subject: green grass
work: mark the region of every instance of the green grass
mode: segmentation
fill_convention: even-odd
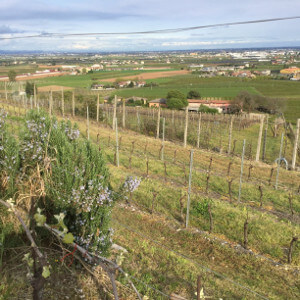
[[[111,184],[115,189],[129,175],[144,177],[146,170],[144,148],[148,140],[149,171],[150,177],[144,179],[131,200],[135,207],[124,207],[125,202],[117,203],[113,213],[114,242],[128,249],[122,267],[131,275],[168,294],[175,292],[191,300],[194,295],[197,276],[201,274],[206,295],[216,298],[237,299],[255,299],[254,295],[211,273],[199,265],[204,266],[217,272],[272,299],[296,299],[299,295],[299,278],[290,270],[284,270],[284,267],[276,267],[267,261],[248,254],[239,254],[232,247],[243,240],[243,224],[246,216],[245,207],[247,207],[249,215],[249,248],[284,264],[286,260],[286,250],[292,236],[299,234],[299,225],[288,220],[289,206],[287,199],[288,191],[281,190],[275,191],[272,187],[264,186],[264,195],[263,210],[258,209],[258,196],[257,185],[251,181],[243,184],[242,205],[236,202],[238,190],[237,179],[233,185],[233,195],[235,200],[229,202],[227,194],[226,176],[220,176],[214,173],[223,172],[232,158],[200,150],[195,151],[192,187],[190,225],[196,229],[208,231],[208,219],[196,210],[195,206],[206,198],[211,199],[214,222],[214,230],[212,235],[197,233],[193,230],[185,230],[181,219],[179,198],[182,192],[187,190],[181,162],[185,165],[188,174],[189,150],[175,144],[166,142],[165,157],[167,164],[167,177],[164,181],[164,163],[158,159],[161,141],[130,131],[120,130],[119,135],[122,139],[120,146],[120,168],[115,167],[113,163],[115,146],[114,133],[109,127],[98,126],[91,121],[90,136],[95,143],[98,135],[102,151],[106,154],[111,176]],[[205,187],[205,173],[197,172],[197,168],[207,168],[211,155],[213,159],[213,166],[208,195],[203,194]],[[298,173],[281,170],[281,182],[292,184],[292,188],[298,187]],[[151,299],[163,299],[160,295],[138,281],[134,281],[141,292],[148,295]],[[255,165],[255,177],[267,178],[271,167],[263,165]],[[231,176],[238,177],[241,160],[235,157]],[[293,265],[299,265],[300,251],[299,245],[293,253]],[[131,169],[128,167],[132,141],[136,141]],[[212,241],[212,236],[228,241],[231,246],[223,246],[220,242]],[[80,130],[84,134],[86,127],[85,120],[77,119]],[[149,214],[152,206],[153,191],[158,192],[154,206],[154,215]],[[299,212],[300,205],[299,196],[295,196],[294,203],[295,213]],[[283,212],[286,217],[276,218],[270,211]],[[188,257],[188,260],[161,246],[165,246]],[[173,163],[173,153],[177,148],[177,163]],[[123,228],[122,224],[128,226],[138,233]],[[125,279],[120,274],[117,279],[125,283]],[[244,169],[244,179],[247,174],[247,168]],[[160,245],[154,243],[149,240],[158,241]],[[184,209],[186,206],[186,198],[184,198]]]
[[[190,90],[197,90],[202,97],[213,97],[229,99],[235,98],[238,93],[242,91],[247,91],[252,94],[259,94],[270,97],[281,98],[286,102],[285,113],[287,120],[295,124],[296,118],[300,116],[300,101],[299,97],[300,91],[300,82],[296,82],[285,80],[274,80],[266,78],[249,79],[245,78],[218,77],[208,78],[201,78],[197,75],[189,74],[170,77],[145,80],[148,82],[156,82],[160,86],[151,88],[126,89],[122,89],[110,92],[124,97],[138,96],[147,98],[150,100],[157,98],[166,97],[169,90],[177,89],[186,94]],[[144,71],[139,70],[135,71],[103,71],[85,75],[73,76],[50,77],[38,80],[38,86],[56,85],[60,85],[77,88],[89,88],[93,82],[99,82],[103,79],[118,77],[119,78],[132,75],[132,76],[140,74],[142,72],[155,72],[155,70],[146,70]]]
[[[93,74],[79,75],[67,75],[56,77],[50,77],[37,80],[37,86],[58,85],[66,86],[70,87],[79,88],[85,88],[89,89],[93,82],[101,82],[101,79],[115,78],[121,78],[127,76],[133,76],[138,75],[145,72],[155,72],[158,70],[128,70],[124,71],[104,71],[94,72]]]
[[[260,94],[255,88],[249,86],[242,89],[238,87],[227,87],[222,88],[204,87],[201,88],[193,86],[179,86],[173,85],[175,86],[165,87],[161,86],[152,88],[150,87],[135,89],[125,89],[119,90],[114,94],[124,97],[129,98],[127,97],[133,96],[144,97],[150,100],[157,98],[161,98],[166,97],[168,92],[172,89],[180,90],[185,96],[191,89],[196,90],[200,93],[202,97],[215,97],[225,99],[231,99],[237,96],[241,90],[245,90],[252,94]]]

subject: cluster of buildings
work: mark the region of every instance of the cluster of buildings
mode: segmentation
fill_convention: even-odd
[[[108,84],[107,85],[101,84],[94,84],[91,86],[91,90],[110,90],[118,88],[137,88],[144,87],[146,83],[145,81],[136,81],[129,80],[125,81],[116,82],[113,84],[112,85]]]
[[[281,74],[286,75],[290,77],[290,81],[291,80],[297,81],[300,80],[300,68],[293,66],[293,67],[285,69],[282,69],[280,72]]]
[[[210,108],[215,109],[220,113],[228,113],[230,109],[231,104],[230,101],[225,100],[217,98],[207,98],[205,99],[187,99],[188,103],[188,110],[191,111],[198,111],[201,105],[204,105]],[[149,107],[167,107],[167,99],[163,98],[159,98],[148,102],[149,103]]]

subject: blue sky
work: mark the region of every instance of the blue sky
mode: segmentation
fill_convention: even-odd
[[[1,0],[0,5],[0,37],[10,37],[35,34],[60,33],[111,32],[145,31],[150,30],[194,26],[280,17],[284,17],[300,15],[300,0],[211,0],[207,1],[199,0],[143,0],[84,1],[74,0],[29,0]],[[42,38],[7,40],[0,40],[0,49],[4,50],[93,51],[130,51],[139,50],[204,49],[253,47],[284,46],[300,46],[300,19],[275,22],[213,28],[170,34],[100,36],[53,38],[46,37]]]

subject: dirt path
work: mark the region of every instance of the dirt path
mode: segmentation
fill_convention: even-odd
[[[55,85],[50,85],[48,86],[38,87],[38,92],[47,92],[52,90],[53,92],[56,91],[61,91],[63,87],[64,91],[71,90],[75,89],[71,87],[70,87]]]
[[[16,76],[16,81],[24,81],[28,80],[44,78],[49,77],[60,76],[67,75],[70,73],[66,72],[53,72],[49,73],[41,73],[43,74],[37,73],[29,75],[24,74]],[[2,76],[4,77],[0,77],[0,81],[9,81],[9,78],[6,76]]]
[[[141,73],[137,75],[134,75],[122,77],[122,76],[111,78],[105,79],[101,79],[101,81],[106,82],[115,82],[117,78],[118,79],[121,78],[125,80],[128,80],[138,78],[139,80],[154,79],[158,78],[175,76],[180,75],[185,75],[190,73],[190,71],[184,70],[179,70],[175,71],[171,71],[151,72],[147,72]]]

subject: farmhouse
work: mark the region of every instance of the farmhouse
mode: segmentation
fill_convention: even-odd
[[[228,110],[231,104],[229,101],[225,100],[219,100],[199,99],[188,99],[188,110],[191,111],[198,111],[199,107],[202,105],[208,106],[209,108],[213,108],[218,110],[221,113],[226,113]]]
[[[157,98],[159,99],[155,99],[151,101],[149,101],[149,107],[166,107],[166,99],[164,98]]]
[[[91,66],[91,69],[94,71],[104,70],[102,69],[104,68],[102,64],[95,64]]]
[[[283,74],[292,74],[290,75],[300,73],[300,68],[294,67],[290,67],[292,68],[284,69],[280,70],[280,73]]]
[[[147,98],[140,97],[134,96],[127,98],[125,100],[126,103],[131,100],[135,102],[136,101],[143,101],[141,102],[145,105],[147,102]]]
[[[100,84],[94,84],[91,86],[91,90],[103,90],[104,89],[104,85]]]

